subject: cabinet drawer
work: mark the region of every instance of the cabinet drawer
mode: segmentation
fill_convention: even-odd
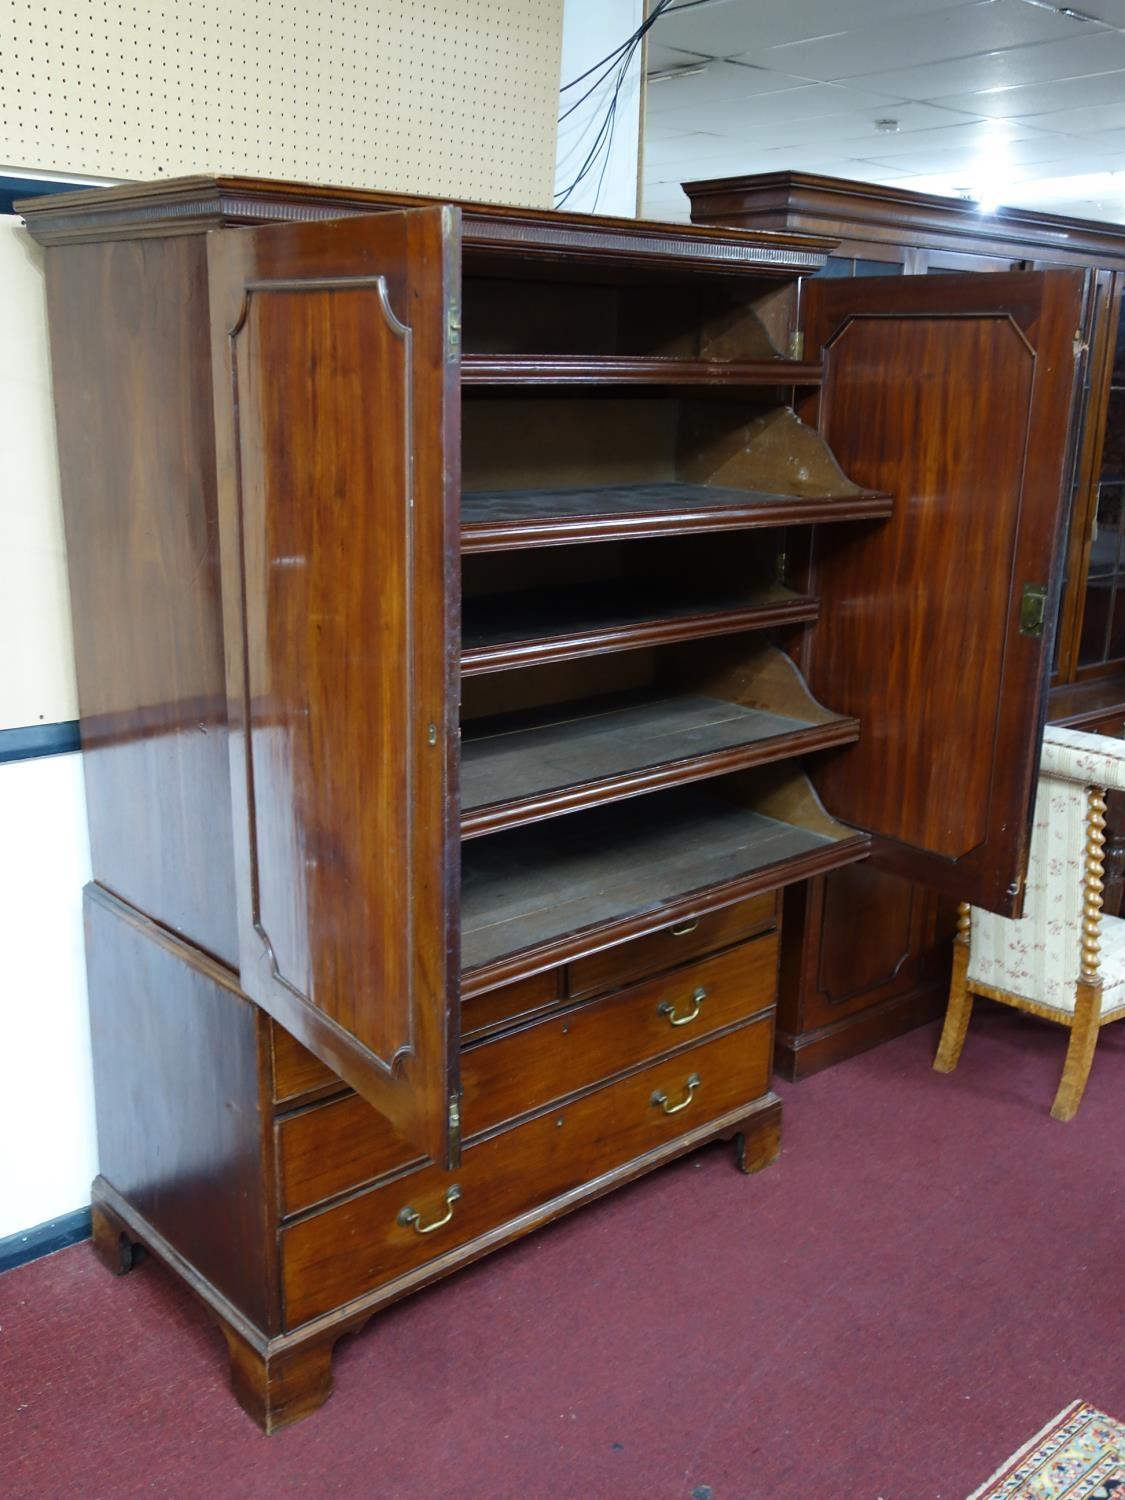
[[[568,994],[573,998],[599,993],[686,962],[693,957],[717,951],[773,926],[776,922],[777,892],[771,891],[697,918],[678,922],[656,932],[572,963],[568,967]]]
[[[466,1049],[462,1057],[463,1127],[467,1139],[636,1065],[746,1018],[775,1002],[778,941],[772,933],[713,958],[629,989],[552,1014],[549,1018]],[[283,1215],[292,1214],[412,1163],[418,1154],[367,1102],[352,1094],[277,1122],[280,1205]]]
[[[304,1047],[276,1021],[271,1021],[273,1068],[273,1095],[275,1103],[283,1103],[334,1083],[345,1087],[337,1075]]]
[[[481,994],[463,1001],[461,1012],[462,1038],[468,1038],[507,1022],[513,1022],[557,1003],[562,989],[563,970],[553,969]]]
[[[561,970],[553,970],[489,991],[465,1003],[462,1015],[463,1035],[468,1036],[547,1007],[556,1002],[561,988]],[[271,1022],[273,1054],[274,1102],[281,1104],[291,1103],[308,1094],[334,1084],[344,1089],[343,1081],[276,1022]]]
[[[469,1147],[454,1173],[427,1165],[283,1229],[280,1239],[286,1328],[293,1328],[402,1275],[673,1140],[676,1136],[762,1097],[768,1089],[773,1026],[769,1015],[653,1064],[566,1105]],[[674,1114],[664,1110],[683,1104]]]

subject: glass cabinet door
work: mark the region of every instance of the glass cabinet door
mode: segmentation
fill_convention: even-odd
[[[1125,663],[1125,538],[1122,531],[1125,520],[1125,321],[1120,318],[1121,278],[1117,278],[1112,315],[1115,320],[1112,363],[1096,488],[1096,502],[1090,530],[1088,559],[1085,575],[1085,591],[1077,655],[1077,669],[1092,675],[1117,663]]]

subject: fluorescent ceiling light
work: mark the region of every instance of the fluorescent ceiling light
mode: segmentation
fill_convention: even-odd
[[[673,65],[651,72],[647,74],[647,82],[651,84],[696,75],[706,71],[712,59],[706,59],[698,62],[680,65]]]

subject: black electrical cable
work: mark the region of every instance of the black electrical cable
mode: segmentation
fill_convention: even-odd
[[[612,138],[618,98],[623,81],[619,76],[611,100],[593,143],[578,173],[565,191],[559,197],[555,207],[561,207],[596,165],[603,143]]]
[[[588,98],[601,86],[617,65],[616,60],[604,70],[586,92],[582,95],[559,116],[557,123],[561,124]]]
[[[655,12],[638,30],[601,59],[593,64],[584,72],[560,87],[560,93],[566,92],[582,81],[597,69],[619,57],[638,37],[644,34],[644,30],[655,18]],[[711,0],[691,0],[691,4],[706,3],[711,3]],[[677,8],[686,8],[685,5]],[[666,8],[662,4],[661,9]]]
[[[659,0],[652,14],[617,48],[565,87],[571,87],[608,62],[602,74],[586,93],[560,117],[560,123],[617,69],[617,75],[610,100],[594,141],[576,176],[565,189],[556,193],[556,207],[562,207],[595,165],[605,143],[605,154],[595,199],[595,208],[602,186],[615,132],[616,112],[620,94],[637,48],[643,38],[663,13],[672,6],[672,0]],[[702,0],[693,0],[697,5]]]
[[[632,38],[628,38],[610,53],[592,65],[584,72],[568,83],[560,86],[560,94],[574,87],[602,65],[613,61],[625,50]]]
[[[617,109],[622,88],[640,39],[634,36],[619,65],[618,73],[607,109],[592,146],[580,170],[555,206],[562,207],[576,189],[597,164],[598,156],[602,157],[601,171],[592,207],[596,210],[610,157],[615,133]]]

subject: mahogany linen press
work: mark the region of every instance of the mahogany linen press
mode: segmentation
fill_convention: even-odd
[[[795,234],[638,222],[249,180],[204,177],[45,197],[21,207],[44,256],[94,877],[85,898],[101,1175],[92,1189],[95,1249],[118,1272],[147,1246],[201,1298],[227,1339],[236,1397],[267,1431],[312,1412],[330,1393],[333,1343],[385,1305],[668,1160],[716,1139],[732,1140],[747,1173],[777,1157],[781,1109],[770,1087],[781,887],[865,858],[983,908],[1018,914],[1044,701],[1083,292],[1077,273],[806,282],[833,242]]]

